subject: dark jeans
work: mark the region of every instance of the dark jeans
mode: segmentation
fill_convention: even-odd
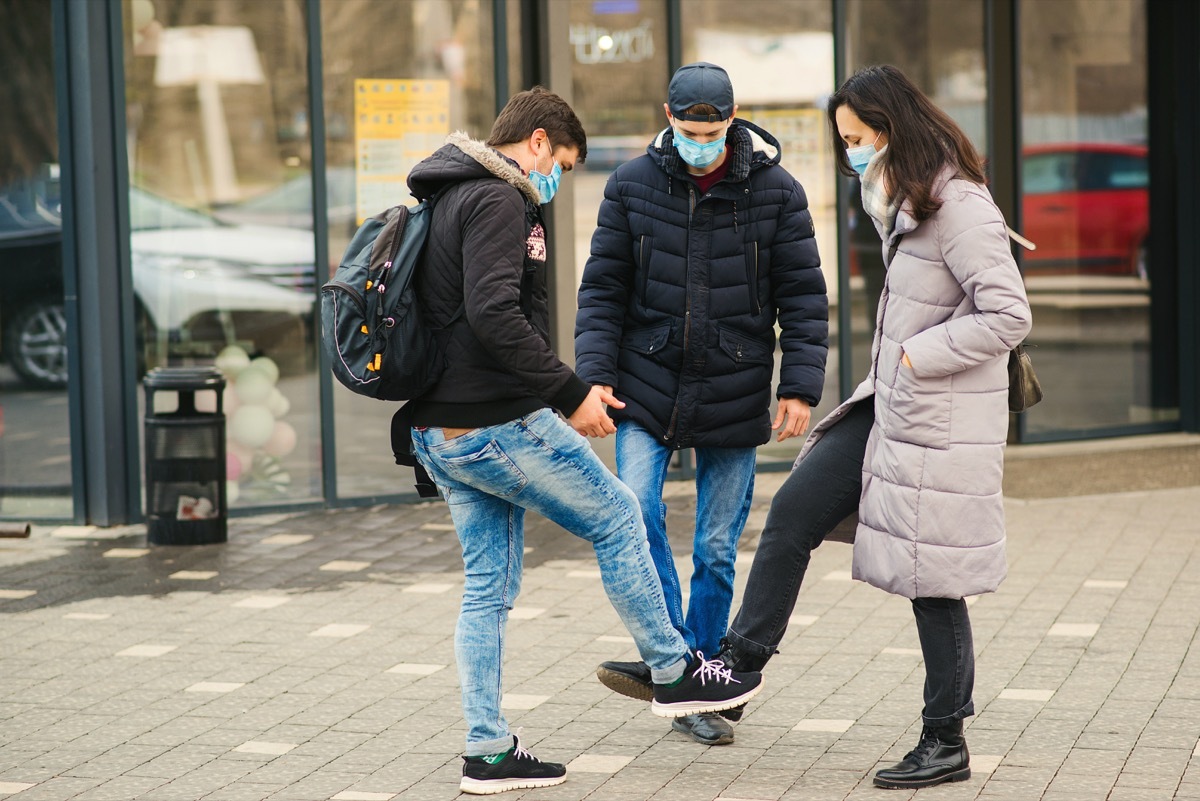
[[[727,633],[727,642],[740,654],[738,669],[759,670],[775,652],[787,628],[812,552],[839,523],[858,510],[861,491],[861,475],[867,438],[874,422],[873,402],[869,400],[860,403],[826,432],[775,494],[756,552],[740,608]],[[917,598],[912,603],[926,668],[923,717],[926,725],[939,726],[973,715],[974,651],[967,606],[963,599]]]

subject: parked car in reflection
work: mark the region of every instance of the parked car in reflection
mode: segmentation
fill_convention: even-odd
[[[296,228],[311,231],[314,227],[311,172],[287,181],[268,191],[234,204],[225,204],[213,209],[213,217],[228,224]],[[352,234],[356,228],[356,176],[354,167],[329,167],[326,172],[327,215],[330,230],[337,232],[347,230]],[[396,203],[403,203],[405,198],[399,198]]]
[[[1070,273],[1147,276],[1147,240],[1149,229],[1149,184],[1147,147],[1135,144],[1073,142],[1035,145],[1024,148],[1022,164],[1023,208],[1022,233],[1037,245],[1037,250],[1023,253],[1025,270],[1039,274]]]
[[[251,343],[254,350],[305,350],[304,338],[294,336],[310,324],[314,298],[313,241],[310,233],[284,228],[230,225],[134,186],[129,193],[131,268],[140,353],[155,351],[160,358],[173,353],[204,354],[231,342]],[[0,354],[29,386],[63,388],[67,381],[67,329],[62,280],[60,206],[44,181],[0,188]],[[159,343],[160,348],[142,348],[145,343]]]

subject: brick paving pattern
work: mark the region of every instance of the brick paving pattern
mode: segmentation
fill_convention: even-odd
[[[1010,576],[999,592],[972,601],[978,664],[975,716],[966,729],[974,774],[967,782],[919,791],[884,791],[870,786],[873,770],[898,760],[917,739],[923,668],[909,603],[849,579],[851,547],[831,541],[817,550],[780,655],[767,667],[765,691],[751,705],[732,746],[706,748],[675,733],[643,704],[613,695],[593,678],[599,660],[635,657],[632,643],[605,598],[589,547],[542,520],[530,519],[523,590],[510,621],[503,705],[537,756],[569,764],[569,780],[559,787],[505,793],[498,798],[537,801],[810,801],[907,798],[996,801],[1150,801],[1200,798],[1200,486],[1116,494],[1009,501]],[[180,548],[146,547],[144,528],[37,527],[29,540],[0,540],[0,799],[150,801],[431,801],[456,797],[463,737],[453,652],[453,631],[462,583],[458,546],[443,503],[234,518],[226,545]],[[687,484],[671,484],[668,502],[677,556],[686,571],[694,497]],[[738,565],[743,579],[769,500],[783,474],[762,474]]]

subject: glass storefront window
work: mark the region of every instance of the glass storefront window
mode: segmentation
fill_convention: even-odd
[[[572,102],[588,136],[588,157],[563,184],[564,190],[574,192],[575,271],[573,287],[578,287],[587,261],[606,182],[616,167],[645,153],[650,142],[667,124],[663,109],[669,80],[666,0],[634,0],[616,3],[570,0],[569,49],[572,61]],[[615,437],[591,440],[592,448],[615,470]]]
[[[415,202],[404,183],[410,168],[441,146],[449,132],[463,130],[475,138],[486,138],[495,117],[495,96],[492,3],[473,0],[327,0],[321,4],[322,42],[326,131],[329,256],[322,282],[331,274],[360,221],[393,205]],[[394,406],[355,394],[333,382],[338,497],[390,495],[411,491],[411,471],[397,469],[387,440]],[[514,11],[508,26],[510,69],[519,69],[520,33]],[[389,46],[363,47],[363,31]]]
[[[56,105],[50,4],[40,0],[17,0],[8,4],[13,14],[0,27],[0,73],[5,76],[0,96],[4,110],[0,128],[0,518],[69,518],[73,515],[67,353],[69,335],[64,297]]]
[[[781,146],[781,163],[805,188],[829,293],[831,325],[830,349],[822,402],[813,413],[813,423],[839,403],[836,336],[837,275],[836,176],[824,109],[824,99],[834,91],[834,45],[832,5],[824,0],[748,0],[735,4],[713,0],[690,0],[682,17],[683,62],[708,61],[724,67],[730,75],[740,118],[747,119],[775,136]],[[773,439],[759,449],[759,462],[773,461],[790,465],[801,442],[793,439],[779,444]],[[775,361],[777,379],[780,360],[778,352]]]
[[[308,134],[307,38],[304,0],[124,0],[131,262],[141,370],[160,365],[215,364],[230,380],[226,396],[230,506],[259,506],[318,499],[321,493],[320,434],[313,317],[316,278],[311,209],[303,187],[310,186],[311,152]]]
[[[1110,430],[1179,420],[1178,399],[1169,380],[1175,361],[1173,347],[1165,342],[1152,349],[1151,294],[1154,290],[1153,256],[1148,251],[1150,220],[1149,203],[1146,0],[1103,0],[1099,2],[1023,3],[1020,20],[1022,231],[1038,248],[1023,254],[1023,265],[1035,325],[1029,339],[1047,397],[1025,415],[1026,435],[1051,438],[1089,430]]]
[[[663,109],[670,76],[667,63],[667,21],[665,0],[636,0],[618,3],[571,0],[570,25],[573,105],[588,135],[588,158],[569,180],[575,198],[576,287],[587,260],[605,185],[610,174],[619,165],[643,154],[654,136],[667,125]]]

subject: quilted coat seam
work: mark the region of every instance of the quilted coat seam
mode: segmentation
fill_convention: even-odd
[[[925,482],[925,474],[929,450],[922,448],[922,459],[920,476],[918,480],[916,509],[915,513],[914,526],[915,535],[913,540],[912,553],[912,575],[913,597],[919,597],[919,584],[918,577],[919,561],[920,525],[922,498]]]

